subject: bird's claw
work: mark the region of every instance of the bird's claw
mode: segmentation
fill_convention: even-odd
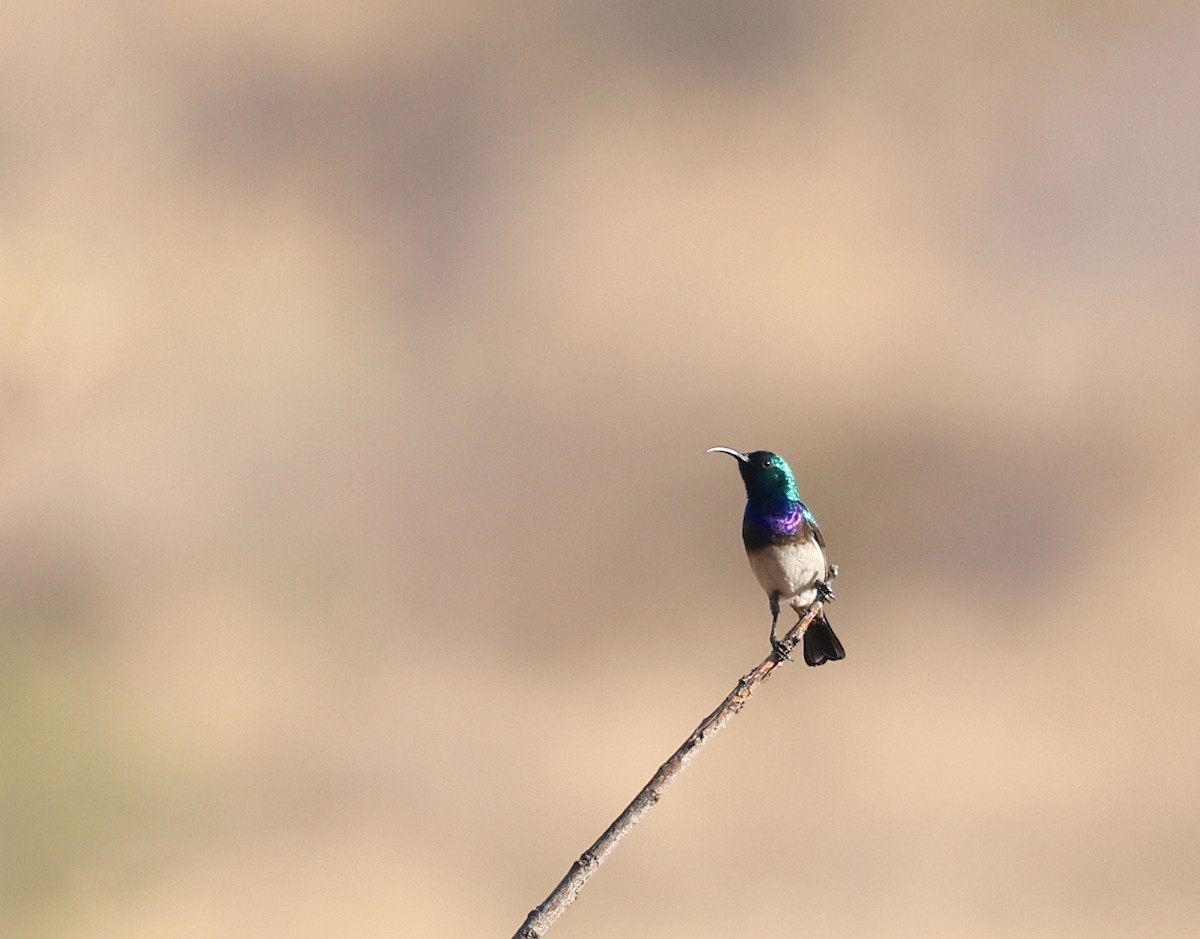
[[[772,635],[771,640],[772,648],[779,661],[794,661],[789,653],[787,648],[781,640]]]
[[[836,597],[829,585],[828,580],[821,580],[816,582],[816,599],[822,603],[827,603],[836,600]],[[828,579],[832,580],[832,576]]]

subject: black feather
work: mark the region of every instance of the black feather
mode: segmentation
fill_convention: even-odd
[[[803,640],[804,661],[810,666],[818,666],[827,661],[835,661],[844,659],[845,653],[841,643],[833,631],[827,619],[821,614],[809,624],[804,633]]]

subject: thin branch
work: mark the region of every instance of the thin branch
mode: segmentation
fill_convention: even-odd
[[[585,884],[616,847],[641,819],[660,799],[664,791],[687,766],[707,741],[724,727],[781,662],[773,652],[741,680],[717,708],[705,718],[685,741],[660,768],[626,808],[590,848],[577,859],[565,877],[542,903],[531,911],[512,939],[541,939],[576,899]],[[804,631],[820,611],[822,605],[817,603],[783,636],[782,643],[789,653],[800,642]]]

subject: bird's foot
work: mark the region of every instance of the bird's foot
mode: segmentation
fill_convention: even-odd
[[[772,634],[771,641],[772,648],[777,658],[780,662],[785,661],[794,661],[789,653],[787,648],[783,642]]]
[[[836,600],[836,597],[829,585],[829,581],[833,579],[834,574],[830,573],[827,580],[818,580],[815,585],[816,593],[816,600],[822,603],[827,603]]]

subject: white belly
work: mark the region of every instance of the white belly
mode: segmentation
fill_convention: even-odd
[[[782,604],[789,605],[796,609],[805,609],[816,600],[815,582],[824,578],[826,573],[826,562],[823,550],[812,538],[793,544],[768,547],[749,555],[750,564],[760,584],[768,594],[778,593]]]

